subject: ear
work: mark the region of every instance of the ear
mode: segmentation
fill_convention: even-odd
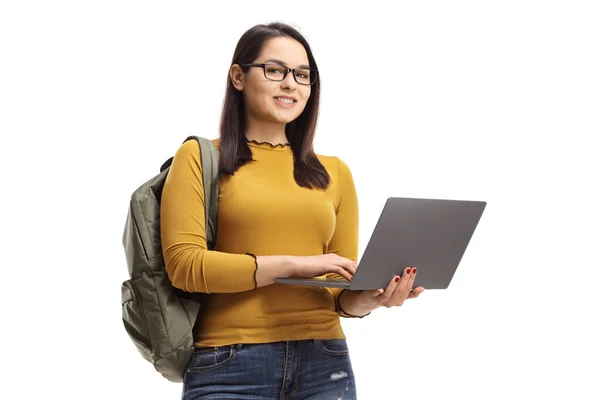
[[[231,66],[229,73],[231,81],[233,85],[237,90],[242,91],[244,87],[244,81],[245,75],[241,68],[238,64],[235,64]]]

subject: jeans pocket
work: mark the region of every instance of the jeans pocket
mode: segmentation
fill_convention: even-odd
[[[237,351],[236,349],[236,345],[226,345],[228,346],[214,347],[203,347],[195,349],[188,365],[188,372],[201,372],[214,369],[225,365],[233,360]]]
[[[341,356],[349,354],[349,350],[345,339],[328,339],[324,340],[315,340],[321,350],[330,355],[339,355]]]

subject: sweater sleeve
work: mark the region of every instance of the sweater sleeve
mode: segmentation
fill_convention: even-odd
[[[233,293],[256,289],[255,273],[257,268],[256,259],[252,254],[234,254],[208,250],[207,246],[205,226],[205,205],[201,158],[198,141],[190,140],[182,144],[176,153],[173,160],[163,188],[160,207],[160,227],[162,248],[167,272],[173,286],[188,292],[219,293]]]
[[[358,201],[353,177],[349,168],[343,161],[338,159],[339,167],[337,177],[338,195],[336,211],[336,225],[334,233],[328,247],[328,252],[350,259],[357,263],[358,259],[358,224],[359,220]],[[339,296],[344,289],[336,288],[328,288],[333,295],[337,313],[343,317],[356,317],[346,313],[340,308],[339,301]],[[325,276],[330,277],[342,278],[340,274],[330,273]]]

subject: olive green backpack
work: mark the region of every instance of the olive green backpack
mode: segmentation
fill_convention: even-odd
[[[168,380],[174,382],[182,382],[185,368],[193,352],[194,342],[192,331],[205,294],[191,294],[173,287],[167,274],[162,252],[160,234],[160,203],[162,191],[173,157],[171,157],[161,166],[160,173],[140,186],[132,194],[122,241],[125,251],[130,279],[122,283],[121,291],[122,303],[122,318],[126,331],[143,357],[148,361]],[[213,249],[216,237],[216,223],[219,187],[218,160],[216,148],[212,141],[195,136],[189,136],[185,141],[194,139],[199,142],[201,154],[205,195],[206,235],[209,249]]]

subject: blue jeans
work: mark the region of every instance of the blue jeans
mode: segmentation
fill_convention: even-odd
[[[290,341],[260,344],[241,344],[218,347],[200,347],[196,348],[184,375],[182,400],[208,399],[281,400],[356,400],[356,391],[354,377],[346,341],[341,339],[315,340]]]

